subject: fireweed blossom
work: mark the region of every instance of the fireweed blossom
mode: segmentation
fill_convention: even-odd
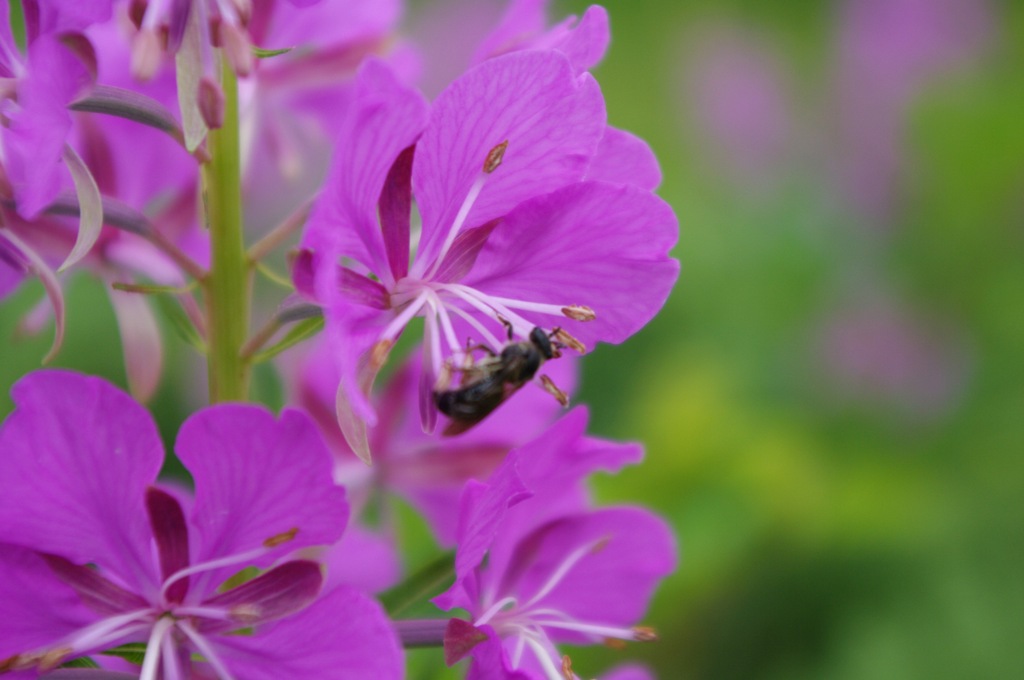
[[[391,494],[403,498],[419,511],[443,546],[454,546],[458,516],[458,500],[465,482],[470,479],[485,480],[500,465],[508,451],[537,437],[561,415],[562,407],[540,390],[521,390],[510,398],[505,406],[478,426],[456,437],[424,432],[417,417],[421,364],[419,356],[410,356],[377,393],[374,403],[378,416],[378,426],[370,432],[370,445],[374,455],[374,465],[368,466],[358,459],[343,437],[334,414],[334,398],[339,378],[330,358],[330,346],[321,342],[298,366],[288,372],[293,373],[292,401],[312,416],[335,456],[335,480],[345,486],[354,514],[368,505],[378,508],[379,515],[388,507]],[[577,381],[577,361],[566,356],[546,370],[553,380],[572,395]]]
[[[0,430],[0,482],[6,490],[0,501],[0,672],[46,673],[69,659],[135,643],[147,644],[140,679],[166,678],[400,677],[402,665],[397,642],[378,606],[355,590],[340,585],[319,598],[323,576],[318,562],[284,558],[295,549],[336,542],[348,515],[343,490],[331,481],[330,458],[312,424],[300,412],[286,411],[279,420],[258,406],[222,405],[199,411],[183,424],[175,449],[195,481],[194,497],[155,484],[164,457],[157,431],[146,411],[119,390],[98,379],[60,371],[40,371],[24,378],[12,389],[16,408]],[[225,588],[225,580],[248,566],[263,572],[243,584]]]
[[[413,317],[424,316],[424,377],[420,396],[425,429],[431,430],[436,413],[429,397],[442,373],[466,359],[466,337],[455,332],[456,321],[471,329],[473,340],[499,352],[508,333],[523,341],[535,327],[560,331],[557,340],[580,351],[596,342],[621,342],[639,329],[660,309],[678,273],[678,263],[667,256],[677,236],[677,223],[670,207],[649,191],[636,186],[588,179],[590,167],[603,168],[599,150],[606,129],[604,103],[595,81],[586,73],[577,75],[568,59],[556,51],[523,51],[485,61],[454,82],[430,107],[418,93],[402,86],[382,64],[371,61],[360,71],[354,103],[345,119],[337,146],[341,149],[308,224],[294,272],[298,289],[314,295],[323,306],[341,377],[337,407],[340,424],[354,450],[368,460],[366,428],[377,420],[365,392],[392,345]],[[417,234],[409,226],[413,194],[423,222]]]
[[[461,500],[455,584],[433,601],[442,609],[464,608],[471,620],[453,619],[447,626],[445,650],[449,665],[469,654],[473,657],[468,679],[563,680],[576,677],[569,659],[558,652],[556,644],[600,644],[610,639],[641,641],[655,639],[652,629],[636,626],[659,580],[675,569],[675,546],[671,531],[659,518],[644,510],[628,506],[590,510],[583,479],[597,469],[613,472],[642,456],[640,448],[585,437],[586,411],[577,408],[538,439],[513,452],[487,483],[468,483]]]

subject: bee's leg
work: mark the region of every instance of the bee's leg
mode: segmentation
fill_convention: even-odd
[[[507,337],[509,342],[513,341],[514,337],[514,329],[512,323],[508,320],[500,315],[497,316],[498,319],[506,329],[507,333]]]

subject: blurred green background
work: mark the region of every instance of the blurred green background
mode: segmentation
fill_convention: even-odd
[[[1024,678],[1024,40],[1024,3],[974,0],[611,0],[612,47],[596,74],[607,98],[610,122],[648,139],[661,160],[665,180],[660,193],[679,213],[682,277],[665,311],[624,347],[602,347],[586,361],[583,394],[597,435],[646,442],[647,462],[614,478],[596,480],[604,502],[642,502],[664,514],[679,532],[681,568],[661,587],[649,617],[663,641],[622,651],[573,651],[574,667],[588,678],[627,657],[643,659],[662,678],[879,678]],[[125,385],[114,319],[98,283],[78,274],[70,278],[68,341],[56,364],[103,375]],[[18,319],[36,304],[42,289],[33,283],[0,306],[0,415],[10,411],[9,386],[45,354],[49,336],[13,340]],[[172,370],[153,405],[168,442],[185,415],[200,372]],[[405,23],[416,38],[437,10],[420,1]],[[419,658],[411,677],[429,677],[436,657]],[[186,361],[188,350],[172,340],[168,365]],[[487,3],[447,3],[448,10],[477,12]],[[584,11],[586,2],[564,2],[556,14]]]

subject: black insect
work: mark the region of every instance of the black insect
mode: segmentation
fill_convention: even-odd
[[[534,377],[544,361],[560,356],[560,349],[565,346],[554,338],[561,332],[557,329],[549,335],[536,326],[531,332],[528,340],[508,343],[497,356],[486,346],[473,347],[488,352],[489,357],[457,370],[463,375],[458,388],[434,391],[434,400],[438,410],[449,418],[450,422],[444,431],[446,437],[464,432],[480,422]],[[541,376],[544,387],[564,404],[568,404],[567,397],[545,376]]]

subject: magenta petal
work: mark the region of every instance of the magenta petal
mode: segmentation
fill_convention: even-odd
[[[386,616],[377,603],[355,589],[341,586],[330,591],[300,613],[258,628],[253,636],[223,636],[217,639],[217,651],[236,677],[248,680],[279,680],[283,678],[314,678],[327,680],[361,678],[380,680],[396,679],[403,677],[403,660],[398,640]]]
[[[61,557],[50,555],[41,555],[49,569],[64,583],[74,589],[83,604],[87,605],[92,611],[106,615],[113,615],[147,607],[147,602],[137,595],[124,589],[110,581],[89,566],[77,565]]]
[[[355,100],[343,122],[337,141],[338,152],[306,227],[302,246],[327,255],[325,264],[334,265],[341,255],[360,262],[386,281],[391,276],[384,240],[377,218],[377,204],[393,163],[405,149],[414,143],[426,121],[427,105],[420,94],[403,86],[381,61],[370,61],[361,69],[356,86]]]
[[[151,535],[143,501],[146,488],[154,482],[163,460],[162,444],[149,414],[128,396],[103,380],[63,371],[37,371],[21,379],[11,391],[16,408],[0,430],[0,489],[0,540],[63,556],[77,563],[94,563],[116,576],[134,591],[141,592],[158,581],[149,550]]]
[[[366,593],[377,593],[397,584],[401,574],[401,564],[394,539],[371,531],[355,524],[350,524],[339,542],[330,549],[327,556],[327,580],[324,588],[328,590],[342,584],[355,587]]]
[[[293,560],[276,567],[243,584],[205,601],[204,605],[219,607],[245,606],[253,620],[252,625],[276,620],[302,610],[316,599],[324,582],[320,564],[309,560]]]
[[[550,39],[550,46],[565,54],[578,72],[589,70],[598,64],[604,56],[610,41],[609,21],[607,12],[602,6],[592,5],[585,12],[583,16],[574,27],[560,26],[553,30]]]
[[[18,83],[19,109],[11,114],[10,126],[2,129],[5,167],[15,195],[18,213],[27,219],[32,219],[55,198],[61,187],[63,171],[60,163],[66,139],[71,127],[71,119],[66,106],[88,82],[89,76],[83,63],[54,36],[42,36],[30,46],[28,62],[29,74]]]
[[[396,280],[405,277],[408,272],[410,253],[410,231],[412,198],[411,181],[412,166],[415,147],[409,147],[402,152],[395,161],[388,174],[379,199],[379,215],[389,267]]]
[[[595,547],[579,560],[565,578],[538,602],[538,606],[555,608],[576,620],[626,627],[638,624],[658,583],[675,569],[676,561],[675,541],[671,530],[662,519],[643,509],[631,507],[616,507],[556,520],[523,539],[520,545],[520,561],[528,559],[526,568],[518,573],[515,584],[509,582],[510,573],[506,571],[503,581],[509,592],[527,600],[540,591],[558,567],[575,551],[590,546]],[[591,637],[567,634],[552,629],[547,632],[554,639],[584,643],[596,641]]]
[[[456,581],[450,589],[432,600],[439,608],[447,610],[457,606],[467,606],[470,601],[465,599],[466,591],[463,582],[473,569],[479,565],[493,542],[502,522],[510,508],[528,499],[531,495],[517,473],[517,453],[511,452],[505,463],[494,475],[488,484],[471,480],[465,486],[460,502],[458,537],[458,548],[455,565]]]
[[[523,670],[513,669],[509,655],[505,650],[501,640],[490,626],[481,627],[488,635],[487,639],[476,646],[471,651],[473,661],[466,675],[466,680],[536,680],[545,676],[531,674]]]
[[[506,217],[492,233],[472,272],[462,282],[490,295],[561,305],[583,304],[596,311],[596,320],[586,322],[564,319],[556,322],[590,348],[598,341],[618,344],[644,326],[663,305],[678,275],[679,264],[667,255],[677,239],[678,225],[671,207],[654,195],[631,186],[617,186],[599,182],[584,182],[524,203]],[[546,327],[556,324],[551,317],[524,312],[522,316]]]
[[[55,576],[40,556],[29,550],[0,543],[0,662],[16,654],[52,644],[68,634],[96,619],[96,615],[85,607],[74,590]]]
[[[622,184],[630,184],[639,188],[651,191],[659,186],[662,178],[660,168],[656,158],[646,142],[628,132],[608,126],[598,148],[597,152],[587,173],[586,179]]]
[[[192,415],[182,426],[176,442],[176,452],[195,480],[195,500],[191,522],[195,528],[194,563],[266,547],[265,554],[246,563],[266,567],[280,553],[306,546],[334,543],[341,535],[349,512],[342,489],[333,483],[331,457],[310,419],[299,411],[285,410],[279,420],[262,407],[230,404],[211,407]],[[209,577],[206,584],[219,585],[218,578]],[[237,568],[217,573],[225,578]]]
[[[2,300],[19,286],[27,271],[25,265],[21,260],[14,248],[0,234],[0,300]]]
[[[468,227],[478,226],[503,215],[525,199],[582,179],[605,127],[604,103],[598,85],[587,75],[576,78],[567,59],[556,52],[518,52],[487,61],[466,73],[439,95],[431,111],[430,122],[417,147],[413,171],[413,185],[424,224],[417,261],[425,266],[434,260],[473,184],[478,181],[489,152],[504,141],[509,143],[500,167],[490,174],[464,224]]]
[[[189,565],[189,549],[188,530],[182,506],[174,496],[156,487],[150,487],[146,493],[146,507],[153,530],[156,550],[159,556],[160,567],[163,581]],[[188,590],[188,576],[177,580],[167,589],[166,596],[169,601],[182,602]]]

